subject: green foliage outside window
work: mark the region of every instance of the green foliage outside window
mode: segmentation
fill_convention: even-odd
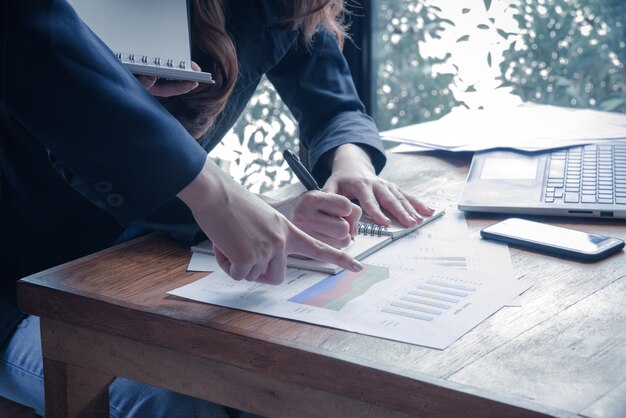
[[[622,0],[603,0],[599,1],[579,0],[524,0],[515,5],[515,17],[520,29],[519,35],[504,54],[504,60],[501,65],[503,85],[512,87],[512,92],[527,101],[575,107],[592,108],[608,111],[626,112],[626,71],[624,67],[626,60],[626,2]]]
[[[296,151],[298,146],[296,122],[289,110],[269,81],[263,78],[256,91],[236,124],[218,147],[211,154],[217,161],[223,169],[254,193],[261,193],[291,182],[294,178],[292,173],[288,170],[281,153],[283,149],[290,149]]]
[[[432,44],[453,33],[452,44],[462,48],[470,48],[477,35],[490,34],[494,40],[479,58],[494,73],[500,89],[524,101],[574,107],[592,108],[626,113],[626,0],[370,0],[375,13],[374,66],[377,82],[377,104],[375,115],[379,128],[384,130],[439,118],[458,106],[470,107],[467,102],[476,92],[476,86],[463,78],[464,73],[453,53],[445,50],[432,54]],[[280,152],[282,148],[296,149],[298,145],[296,123],[286,107],[268,81],[264,79],[241,118],[224,142],[213,154],[225,170],[254,192],[262,192],[293,181],[293,177],[283,164]],[[466,26],[471,21],[473,31],[465,33],[458,28]]]
[[[456,72],[447,72],[441,73],[433,71],[433,67],[441,66],[451,59],[451,54],[446,52],[441,56],[431,56],[422,52],[423,46],[429,42],[441,38],[441,33],[455,24],[445,17],[436,3],[413,0],[380,0],[376,19],[374,61],[377,68],[377,101],[376,118],[380,129],[384,130],[432,119],[436,119],[447,113],[452,108],[462,104],[454,95],[450,88],[457,76]]]
[[[610,111],[626,112],[626,0],[503,0],[463,1],[441,0],[376,0],[379,26],[376,31],[378,91],[377,121],[382,130],[439,118],[453,107],[467,105],[459,93],[471,93],[476,87],[463,83],[454,55],[444,51],[434,56],[422,52],[429,42],[435,42],[457,27],[460,22],[449,18],[451,8],[456,8],[458,19],[469,19],[474,8],[481,7],[485,18],[474,23],[476,29],[492,33],[498,47],[481,57],[490,67],[499,66],[500,88],[505,88],[523,101]],[[475,35],[459,33],[455,43],[466,43]],[[514,19],[517,29],[511,30],[509,24],[503,24],[506,18]]]

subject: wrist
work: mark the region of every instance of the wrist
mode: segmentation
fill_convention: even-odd
[[[207,155],[205,162],[199,174],[184,188],[176,195],[195,213],[204,210],[211,210],[213,206],[218,205],[222,206],[227,204],[229,200],[228,188],[234,187],[228,183],[236,183],[220,169]]]
[[[372,163],[372,160],[368,152],[365,148],[358,145],[349,143],[350,144],[344,144],[336,148],[330,157],[330,163],[329,165],[332,171],[352,165],[357,165],[362,168],[365,168],[375,174],[375,169]]]

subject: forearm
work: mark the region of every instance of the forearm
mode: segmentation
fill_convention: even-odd
[[[216,258],[222,269],[235,279],[255,280],[266,283],[281,283],[284,279],[287,254],[298,254],[335,264],[356,271],[362,269],[361,265],[346,254],[315,240],[300,230],[285,217],[224,173],[207,157],[200,174],[176,195],[189,207],[200,227],[213,243]]]
[[[371,156],[367,149],[357,144],[348,143],[341,145],[328,153],[325,157],[324,162],[331,173],[346,166],[357,165],[363,169],[370,171],[375,174],[376,170],[373,165]]]
[[[59,0],[42,0],[35,2],[6,1],[7,25],[0,30],[7,34],[0,48],[8,56],[4,68],[4,94],[0,99],[9,116],[22,126],[49,151],[54,166],[69,184],[94,204],[115,216],[120,223],[125,224],[141,219],[168,201],[200,172],[206,153],[175,119],[146,92],[117,58],[81,21],[67,2]],[[99,192],[102,183],[108,191]]]
[[[199,174],[186,186],[176,195],[194,212],[205,210],[212,210],[211,206],[219,202],[220,195],[225,195],[225,188],[222,174],[220,168],[208,157]]]

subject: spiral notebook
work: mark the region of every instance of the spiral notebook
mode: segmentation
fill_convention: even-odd
[[[211,73],[192,71],[191,66],[190,28],[187,0],[68,0],[78,15],[93,32],[99,37],[134,74],[155,76],[172,80],[188,80],[207,83],[214,83]]]
[[[434,213],[431,217],[426,217],[422,223],[415,226],[407,228],[397,224],[393,224],[389,227],[384,227],[372,223],[364,222],[359,222],[357,226],[357,235],[352,243],[343,250],[357,260],[361,260],[372,254],[390,243],[422,227],[443,215],[446,212],[442,210]],[[333,264],[307,258],[302,258],[291,256],[287,256],[287,267],[296,268],[331,274],[337,274],[344,269]],[[196,245],[191,247],[193,253],[192,258],[196,254],[200,255],[205,254],[213,255],[213,250],[211,240],[206,240]]]

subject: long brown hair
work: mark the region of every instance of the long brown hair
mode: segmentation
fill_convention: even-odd
[[[234,43],[227,30],[228,0],[192,0],[192,41],[194,48],[200,51],[207,58],[203,60],[202,70],[212,73],[215,84],[202,84],[192,91],[184,95],[160,99],[161,103],[172,113],[195,138],[200,138],[210,129],[215,119],[223,110],[235,84],[238,70],[238,62]],[[316,30],[323,28],[333,33],[342,47],[345,34],[343,0],[274,0],[281,14],[280,23],[291,29],[302,31],[305,45],[309,46]]]

